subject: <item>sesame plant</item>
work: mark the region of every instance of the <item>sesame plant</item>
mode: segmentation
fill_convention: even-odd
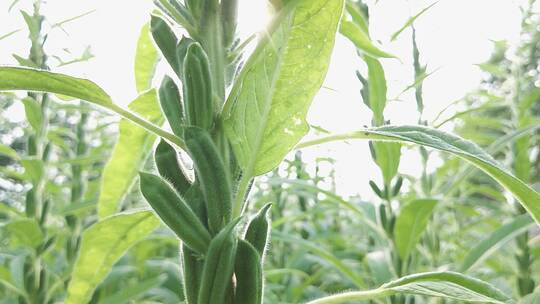
[[[484,172],[510,193],[534,220],[540,220],[540,195],[476,144],[457,136],[425,125],[393,126],[385,120],[386,82],[381,61],[394,56],[381,50],[370,38],[368,17],[362,3],[340,0],[304,0],[270,1],[274,17],[264,31],[244,40],[237,36],[237,9],[241,2],[234,0],[154,0],[156,9],[141,32],[136,56],[135,75],[139,96],[126,108],[120,106],[93,81],[48,71],[44,67],[0,66],[0,91],[28,91],[32,94],[56,94],[86,101],[121,117],[118,140],[103,171],[95,224],[84,228],[67,288],[65,303],[113,303],[126,302],[121,293],[107,299],[101,296],[116,264],[130,248],[138,248],[163,223],[174,235],[180,255],[173,265],[180,265],[182,295],[166,302],[203,303],[260,303],[264,302],[265,258],[273,249],[267,247],[271,237],[316,251],[344,273],[353,283],[340,290],[337,285],[332,291],[353,290],[335,294],[318,293],[309,303],[343,303],[357,301],[404,303],[416,299],[402,295],[432,296],[468,302],[511,303],[513,298],[488,283],[455,271],[433,271],[412,273],[411,254],[437,203],[427,195],[396,210],[391,203],[399,196],[403,179],[396,173],[402,144],[414,144],[445,152],[458,157]],[[271,232],[270,214],[275,213],[275,222],[286,216],[284,210],[273,211],[273,205],[282,210],[281,194],[254,209],[250,195],[255,178],[276,169],[289,152],[329,142],[355,139],[370,139],[374,160],[381,169],[384,184],[371,183],[380,200],[375,221],[365,220],[382,240],[388,240],[391,247],[391,266],[396,274],[374,287],[339,259],[309,241],[309,230],[294,236]],[[362,98],[373,114],[373,127],[342,134],[331,134],[307,141],[301,141],[309,129],[306,114],[324,79],[338,31],[353,43],[368,69],[368,77],[358,74],[363,86]],[[137,185],[150,210],[129,202],[132,186]],[[361,217],[363,211],[334,195],[334,203],[353,212],[348,218]],[[140,281],[127,294],[164,283],[159,276],[150,281]],[[294,166],[296,183],[306,183],[299,153]],[[167,66],[167,76],[155,80],[154,70],[159,57]],[[415,57],[415,79],[421,80],[425,72]],[[72,187],[73,201],[80,200],[80,184]],[[421,106],[421,81],[414,85]],[[75,180],[84,181],[75,166],[72,171]],[[333,228],[338,231],[348,223],[333,223]],[[300,210],[307,212],[307,202],[300,200]],[[285,297],[299,302],[301,296]]]

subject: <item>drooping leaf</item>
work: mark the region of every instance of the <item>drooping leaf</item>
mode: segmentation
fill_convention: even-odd
[[[407,261],[410,254],[415,247],[426,227],[436,205],[438,201],[434,199],[418,199],[410,202],[402,208],[397,218],[394,230],[395,240],[398,253],[403,261]]]
[[[144,162],[150,154],[153,144],[156,140],[156,136],[147,132],[137,125],[126,119],[121,119],[119,127],[119,136],[111,156],[104,169],[101,181],[101,189],[98,204],[98,214],[101,219],[115,213],[126,195],[135,181],[139,171]],[[141,95],[128,106],[132,111],[138,113],[146,119],[157,125],[161,125],[164,121],[159,104],[156,91],[153,89]]]
[[[20,90],[31,91],[42,91],[70,96],[88,101],[108,108],[113,103],[109,95],[94,83],[88,80],[73,77],[61,74],[27,68],[13,67],[0,67],[0,91]]]
[[[160,136],[168,140],[182,149],[184,146],[183,141],[176,136],[159,128],[155,125],[142,118],[138,115],[113,103],[109,95],[102,89],[94,83],[88,80],[51,72],[40,70],[18,67],[8,67],[0,66],[0,91],[16,91],[16,90],[45,92],[67,96],[88,101],[106,108],[115,112],[121,116],[144,128],[149,132]]]
[[[359,131],[346,134],[335,135],[303,143],[297,147],[300,148],[327,142],[350,139],[366,139],[380,141],[390,141],[414,143],[432,148],[453,154],[471,163],[492,177],[507,190],[512,193],[537,223],[540,223],[540,194],[512,174],[478,146],[472,142],[450,133],[424,126],[418,125],[406,126],[386,126]]]
[[[494,303],[498,304],[509,303],[513,303],[513,300],[491,285],[483,281],[455,272],[428,272],[409,275],[383,285],[378,289],[363,291],[355,291],[342,293],[315,300],[307,304],[326,304],[349,303],[353,301],[365,301],[380,298],[387,297],[397,293],[421,295],[451,299],[467,302]]]
[[[360,50],[369,56],[376,58],[395,58],[397,57],[382,50],[375,45],[371,40],[368,34],[358,25],[351,21],[343,20],[340,27],[340,33],[346,37]]]
[[[493,253],[498,249],[516,236],[530,228],[534,224],[534,220],[527,214],[525,214],[515,218],[514,220],[502,226],[493,232],[470,250],[461,265],[460,269],[461,273],[466,271]]]
[[[74,267],[71,280],[68,287],[68,293],[66,304],[73,304],[88,303],[94,290],[103,280],[111,270],[113,266],[125,253],[128,249],[136,243],[144,238],[158,227],[160,223],[151,211],[137,211],[139,212],[117,214],[107,218],[93,225],[84,231],[82,237],[80,252]]]
[[[256,176],[267,172],[276,167],[290,150],[305,134],[308,130],[305,116],[313,98],[319,89],[325,76],[335,38],[337,27],[343,8],[343,0],[313,0],[311,1],[294,1],[284,7],[275,28],[268,37],[261,42],[239,76],[226,103],[223,114],[226,133],[232,145],[244,173],[250,176]]]
[[[141,93],[146,90],[150,89],[158,59],[158,53],[152,42],[149,24],[145,24],[141,30],[137,45],[135,60],[135,73],[136,87],[138,92]]]

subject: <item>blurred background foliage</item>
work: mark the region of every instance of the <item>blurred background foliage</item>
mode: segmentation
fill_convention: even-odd
[[[252,191],[252,208],[260,208],[268,202],[272,203],[273,232],[266,263],[265,303],[297,303],[343,290],[376,288],[383,283],[411,273],[436,270],[460,271],[488,281],[524,303],[535,303],[535,291],[540,279],[540,239],[537,228],[519,204],[486,175],[460,160],[425,149],[393,143],[370,143],[372,160],[357,159],[361,162],[373,161],[379,167],[382,180],[368,183],[373,193],[361,193],[347,199],[335,194],[335,169],[333,156],[323,155],[314,162],[305,162],[300,151],[292,154],[279,168],[257,180]],[[103,169],[112,152],[117,132],[117,121],[104,111],[96,111],[83,101],[57,102],[65,97],[41,93],[15,94],[1,93],[0,101],[0,303],[62,303],[80,245],[82,232],[98,220],[96,205],[99,199]],[[495,41],[491,59],[478,65],[486,74],[479,88],[450,105],[432,122],[423,119],[423,82],[430,76],[416,41],[415,16],[392,39],[409,39],[415,82],[403,89],[414,91],[419,124],[450,127],[463,137],[478,143],[522,180],[540,191],[540,15],[534,11],[534,0],[522,9],[521,42],[512,46],[503,41]],[[177,303],[182,301],[177,239],[168,229],[161,228],[129,249],[94,293],[91,303]],[[12,54],[21,65],[49,69],[92,59],[91,47],[75,59],[43,51],[49,32],[63,29],[44,25],[48,17],[40,13],[41,1],[35,1],[31,10],[21,12],[30,46],[26,54]],[[387,102],[385,74],[380,60],[358,51],[358,61],[366,61],[366,69],[357,73],[362,99],[357,104],[366,104],[373,114],[372,126],[388,124],[383,114]],[[420,155],[421,174],[417,176],[399,174],[400,152],[410,149]],[[375,302],[400,303],[452,303],[448,300],[429,299],[418,296],[394,296]],[[131,209],[145,206],[135,185],[123,200],[122,209]],[[26,120],[16,120],[5,114],[17,103],[23,103]],[[369,7],[361,2],[350,2],[349,11],[359,12],[369,21]],[[66,17],[66,22],[84,22],[84,15]],[[443,160],[437,168],[430,167],[433,158]],[[324,128],[314,128],[314,132],[324,134]],[[150,158],[144,165],[150,168],[154,165]],[[10,9],[17,13],[17,0]]]

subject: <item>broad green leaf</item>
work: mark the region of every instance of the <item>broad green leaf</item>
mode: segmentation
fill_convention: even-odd
[[[4,155],[9,157],[15,160],[19,160],[20,158],[20,157],[16,151],[10,147],[6,145],[2,144],[0,144],[0,155]]]
[[[322,84],[327,70],[335,39],[335,35],[344,4],[342,0],[301,0],[291,2],[283,8],[275,29],[259,45],[245,66],[234,86],[224,108],[224,120],[225,130],[244,173],[249,176],[256,176],[268,172],[277,166],[283,158],[309,130],[305,117],[312,100]]]
[[[68,287],[66,304],[79,304],[88,303],[94,290],[103,280],[111,270],[114,264],[135,244],[147,236],[159,226],[160,222],[151,211],[139,211],[131,213],[121,213],[107,218],[91,226],[83,232],[80,251],[72,273],[72,277]]]
[[[135,78],[137,91],[140,93],[146,90],[150,89],[155,70],[159,56],[157,51],[153,44],[149,24],[145,24],[141,30],[137,45],[135,60]]]
[[[405,24],[397,31],[391,36],[391,41],[393,41],[407,28],[413,24],[416,19],[422,15],[428,10],[436,4],[439,2],[437,1],[421,10],[420,12],[413,16],[409,18]]]
[[[515,218],[514,220],[502,226],[496,230],[470,250],[461,265],[460,269],[461,273],[466,271],[493,253],[494,253],[505,244],[516,236],[522,233],[528,229],[534,224],[534,220],[527,214],[525,214]]]
[[[73,77],[61,74],[27,68],[15,67],[0,67],[0,91],[22,90],[27,91],[42,91],[52,93],[65,95],[88,101],[108,108],[113,104],[109,95],[94,83],[88,80]]]
[[[40,228],[38,223],[33,219],[21,219],[10,222],[2,228],[11,236],[12,242],[17,246],[27,246],[32,248],[36,248],[43,242],[44,236]]]
[[[10,67],[0,66],[0,91],[14,91],[18,90],[29,91],[37,91],[63,95],[87,101],[106,108],[113,111],[145,129],[149,132],[160,136],[170,141],[180,148],[184,148],[184,144],[182,140],[176,136],[162,129],[142,118],[140,116],[113,103],[109,95],[102,89],[94,83],[88,80],[46,71],[20,67]]]
[[[121,119],[119,127],[119,136],[111,157],[104,168],[101,187],[100,195],[98,203],[98,214],[101,219],[115,213],[120,205],[123,199],[134,183],[141,167],[149,155],[156,138],[156,136],[147,132],[137,125],[126,119]],[[141,115],[147,120],[157,125],[161,125],[164,121],[159,104],[156,91],[153,89],[141,95],[129,105],[130,110]]]
[[[360,26],[351,21],[343,20],[340,27],[340,33],[350,40],[357,48],[369,56],[376,58],[395,58],[397,57],[384,51],[374,45],[369,36]]]
[[[25,110],[26,118],[34,130],[35,132],[39,133],[42,127],[42,122],[43,120],[41,107],[39,103],[35,100],[33,98],[27,97],[22,100]]]
[[[355,291],[342,293],[315,300],[307,304],[325,304],[352,303],[352,301],[365,301],[390,296],[396,294],[408,294],[438,297],[467,302],[494,303],[498,304],[509,303],[513,303],[513,300],[491,285],[483,281],[461,274],[453,272],[429,272],[410,275],[385,284],[377,289],[365,291]]]
[[[350,139],[366,139],[378,141],[385,141],[408,142],[430,147],[453,154],[471,163],[489,175],[502,185],[507,190],[512,193],[537,223],[540,223],[540,194],[522,181],[514,176],[477,145],[458,136],[439,130],[424,126],[418,125],[406,126],[385,126],[377,128],[367,129],[361,131],[326,137],[303,143],[297,147],[300,148],[327,142]]]
[[[407,261],[410,254],[415,247],[427,226],[429,220],[438,201],[434,199],[417,199],[406,204],[401,210],[397,218],[394,230],[395,240],[398,253],[403,261]]]

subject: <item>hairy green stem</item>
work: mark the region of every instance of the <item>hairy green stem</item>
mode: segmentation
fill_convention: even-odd
[[[186,150],[185,144],[183,140],[177,136],[155,125],[134,113],[119,106],[115,104],[111,104],[109,108],[123,117],[142,127],[148,131],[152,133],[169,141],[181,149]]]

